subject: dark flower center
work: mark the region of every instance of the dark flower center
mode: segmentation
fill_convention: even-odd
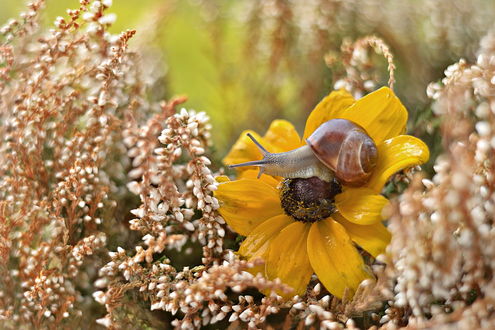
[[[335,196],[342,192],[341,185],[335,180],[328,182],[315,177],[304,179],[300,178],[292,179],[286,179],[281,182],[281,205],[287,215],[292,216],[295,220],[305,222],[315,222],[326,218],[335,212]]]

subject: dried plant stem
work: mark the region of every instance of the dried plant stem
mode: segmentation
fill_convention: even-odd
[[[388,68],[389,76],[388,85],[392,90],[395,83],[395,70],[396,68],[394,62],[394,58],[388,46],[382,39],[372,35],[373,36],[367,36],[363,38],[357,40],[354,44],[354,49],[358,48],[362,48],[369,47],[373,48],[377,54],[382,54],[387,61],[388,65],[387,70]]]

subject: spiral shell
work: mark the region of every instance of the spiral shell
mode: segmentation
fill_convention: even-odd
[[[306,141],[313,151],[317,158],[334,172],[336,177],[342,184],[352,186],[358,186],[362,185],[368,181],[373,170],[376,166],[378,155],[377,149],[375,143],[362,127],[346,119],[334,119],[326,122],[319,126]]]

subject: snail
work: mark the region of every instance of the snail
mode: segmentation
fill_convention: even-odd
[[[280,176],[286,178],[309,178],[315,176],[329,183],[334,177],[342,184],[350,186],[359,186],[364,184],[368,181],[377,162],[378,154],[376,145],[373,140],[361,126],[345,119],[332,119],[320,125],[306,140],[306,145],[290,151],[279,153],[269,153],[251,134],[247,134],[263,154],[263,159],[229,166],[232,167],[259,166],[258,178],[264,173],[275,176]]]

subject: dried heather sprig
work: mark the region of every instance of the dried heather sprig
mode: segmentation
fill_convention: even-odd
[[[237,260],[232,253],[223,249],[223,238],[225,234],[224,222],[217,212],[218,202],[211,193],[216,189],[216,182],[209,167],[210,161],[204,155],[210,140],[208,117],[204,113],[182,110],[174,115],[172,111],[179,101],[162,105],[162,114],[150,121],[139,129],[126,129],[126,142],[135,167],[130,173],[132,179],[141,179],[130,184],[131,189],[139,194],[143,203],[139,208],[131,211],[138,217],[130,221],[131,229],[141,231],[144,244],[136,246],[134,255],[129,257],[123,248],[109,254],[112,260],[100,270],[101,278],[96,285],[107,290],[94,293],[95,300],[105,305],[108,313],[99,323],[111,328],[125,321],[115,308],[127,290],[137,287],[145,299],[150,299],[150,310],[162,309],[175,315],[180,309],[184,317],[174,322],[175,326],[189,327],[221,321],[231,311],[232,321],[238,317],[247,323],[261,324],[269,314],[276,312],[278,308],[269,308],[271,300],[281,301],[280,296],[266,297],[260,306],[253,305],[252,298],[239,298],[240,304],[234,305],[225,292],[229,287],[234,292],[241,292],[251,286],[261,290],[286,291],[287,287],[278,281],[272,282],[245,271],[260,264]],[[172,266],[170,260],[164,256],[173,248],[184,253],[184,244],[197,241],[203,246],[202,266],[186,267],[179,271]],[[155,149],[156,141],[160,141],[164,147]],[[190,158],[184,165],[184,156]],[[161,128],[160,137],[156,136]]]
[[[2,64],[0,90],[0,120],[3,124],[0,132],[4,142],[0,147],[0,254],[1,259],[0,314],[6,328],[28,325],[39,328],[77,323],[84,309],[92,303],[80,291],[91,289],[91,281],[86,280],[95,274],[98,263],[90,264],[84,262],[106,244],[106,235],[99,231],[103,223],[110,220],[111,210],[115,203],[109,195],[115,188],[108,153],[117,159],[124,156],[114,149],[121,138],[118,133],[124,117],[122,113],[134,97],[127,94],[128,90],[141,90],[133,59],[127,52],[127,42],[134,32],[128,31],[116,37],[107,32],[109,21],[105,19],[108,1],[81,1],[78,9],[68,11],[68,18],[58,17],[51,31],[40,30],[36,22],[43,0],[31,3],[22,23],[11,23],[2,30],[8,44],[0,45],[0,60]]]
[[[342,64],[344,65],[345,73],[343,78],[340,78],[338,74],[333,88],[338,89],[343,88],[353,93],[354,96],[358,98],[366,93],[375,90],[375,81],[378,81],[377,72],[374,63],[368,53],[368,49],[371,48],[378,54],[382,54],[387,61],[388,66],[387,68],[389,75],[388,85],[392,88],[395,82],[395,69],[394,58],[388,45],[381,39],[375,36],[365,36],[352,43],[347,40],[344,41],[341,47]],[[326,63],[330,67],[334,66],[337,59],[332,54],[327,54],[325,58]]]
[[[489,59],[494,56],[494,35],[492,31],[482,41],[477,64],[469,65],[463,60],[447,69],[442,84],[432,84],[429,88],[429,93],[435,100],[434,111],[443,118],[442,129],[445,153],[437,159],[434,169],[436,173],[431,181],[417,178],[395,206],[389,227],[393,234],[393,239],[389,249],[393,266],[388,275],[396,279],[394,290],[395,296],[384,321],[390,326],[405,325],[428,327],[450,323],[465,328],[493,326],[495,319],[493,314],[495,282],[492,275],[495,269],[493,244],[494,240],[493,221],[495,194],[493,182],[494,169],[495,113],[493,109],[495,90],[492,83],[495,67]]]
[[[4,38],[4,42],[0,43],[4,46],[9,43],[15,40],[23,37],[30,34],[35,33],[39,26],[39,14],[44,6],[46,2],[43,0],[37,0],[27,4],[28,10],[20,14],[20,20],[16,19],[12,19],[7,22],[4,26],[0,27],[0,35]]]

